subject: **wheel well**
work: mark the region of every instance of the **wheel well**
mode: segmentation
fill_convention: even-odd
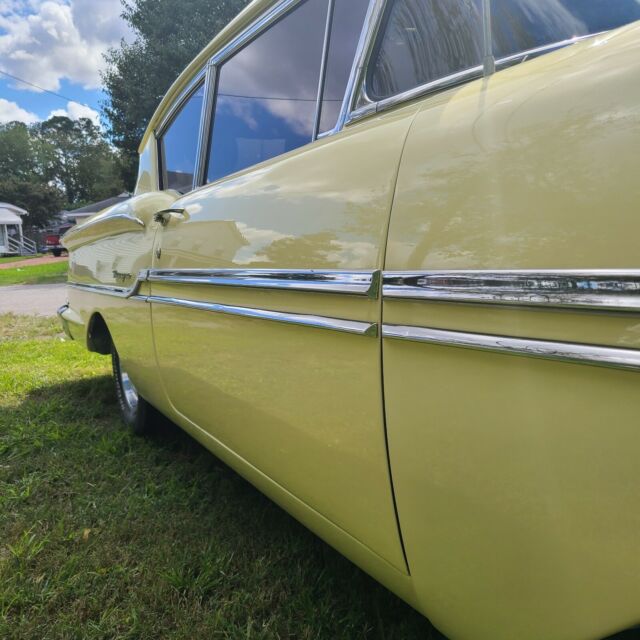
[[[95,352],[100,354],[107,355],[111,353],[111,349],[112,339],[106,323],[104,319],[99,313],[95,313],[91,318],[89,323],[87,335],[87,347],[89,351]]]

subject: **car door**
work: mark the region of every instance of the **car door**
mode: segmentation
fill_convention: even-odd
[[[637,32],[608,34],[508,68],[498,60],[495,76],[477,78],[482,46],[467,56],[459,37],[464,25],[450,21],[455,4],[466,11],[468,2],[448,3],[446,19],[432,32],[420,18],[436,1],[397,0],[378,49],[388,62],[390,49],[397,55],[392,64],[372,65],[386,71],[369,84],[380,89],[378,110],[394,98],[395,63],[409,68],[396,37],[418,25],[407,50],[427,51],[433,65],[411,83],[440,81],[440,91],[422,100],[404,149],[391,219],[383,289],[383,355],[389,453],[403,538],[416,591],[434,623],[452,638],[600,638],[637,621],[639,576],[638,443],[640,332],[637,313],[640,278],[637,238],[637,150],[640,144]],[[529,9],[518,12],[496,14],[493,26],[504,42],[529,42]]]
[[[395,515],[386,448],[381,381],[379,270],[382,266],[390,208],[403,142],[417,108],[411,107],[359,126],[335,132],[342,96],[329,89],[318,99],[321,66],[328,79],[341,73],[343,94],[368,2],[335,2],[333,16],[327,16],[327,0],[298,2],[263,31],[238,38],[209,68],[217,78],[207,171],[208,185],[180,198],[165,216],[150,276],[154,339],[165,390],[178,420],[187,428],[200,430],[402,572],[407,572]],[[334,48],[325,48],[325,36],[332,28]]]

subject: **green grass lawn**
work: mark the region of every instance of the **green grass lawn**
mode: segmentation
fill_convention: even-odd
[[[428,640],[440,637],[421,616],[336,553],[177,428],[163,422],[154,437],[135,438],[120,424],[112,388],[109,359],[90,353],[62,337],[55,320],[0,315],[0,607],[0,637],[4,640],[91,639],[325,639]]]
[[[0,270],[0,286],[6,285],[27,284],[49,284],[66,282],[67,278],[68,261],[56,262],[56,263],[10,268]]]

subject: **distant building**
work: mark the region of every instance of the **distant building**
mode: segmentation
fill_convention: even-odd
[[[7,203],[0,203],[0,255],[7,254],[15,254],[22,255],[35,253],[35,243],[23,236],[22,229],[22,216],[28,215],[27,211],[15,205]]]
[[[69,222],[77,224],[84,222],[86,219],[107,208],[125,201],[131,197],[131,194],[125,192],[117,196],[100,201],[75,210],[63,212],[64,218]]]

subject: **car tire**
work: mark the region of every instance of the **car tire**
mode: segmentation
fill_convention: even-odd
[[[121,415],[123,422],[137,435],[143,435],[151,432],[151,425],[154,413],[153,408],[149,404],[138,392],[131,380],[127,372],[122,368],[118,352],[112,343],[111,352],[113,373],[115,381],[116,393]]]
[[[62,255],[62,251],[59,249],[53,249],[52,252],[54,257],[59,257]]]

